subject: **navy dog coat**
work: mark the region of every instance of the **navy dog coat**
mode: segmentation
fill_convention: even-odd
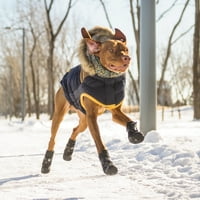
[[[99,105],[103,106],[104,108],[111,109],[115,108],[121,105],[122,101],[124,98],[125,92],[124,94],[125,88],[125,76],[124,74],[117,77],[109,78],[104,78],[96,75],[92,76],[87,76],[83,81],[83,82],[80,81],[80,77],[81,65],[78,65],[65,74],[61,82],[65,95],[66,98],[69,102],[72,105],[77,109],[78,109],[84,113],[86,113],[84,108],[83,99],[84,96],[88,98]]]

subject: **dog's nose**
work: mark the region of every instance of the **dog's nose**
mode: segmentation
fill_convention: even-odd
[[[131,58],[129,56],[125,55],[124,56],[123,54],[122,59],[125,63],[129,63]]]

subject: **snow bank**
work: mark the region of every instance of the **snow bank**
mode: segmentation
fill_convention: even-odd
[[[149,131],[143,143],[135,145],[128,143],[127,134],[125,128],[113,123],[109,113],[101,116],[99,120],[102,137],[119,172],[116,176],[107,176],[103,174],[97,155],[94,143],[88,131],[84,132],[78,137],[72,161],[68,162],[62,160],[62,154],[73,127],[77,125],[77,119],[76,115],[68,115],[61,125],[57,138],[54,157],[51,172],[45,175],[40,173],[41,164],[47,147],[49,136],[51,122],[46,118],[38,121],[32,118],[22,123],[17,119],[10,121],[0,119],[0,134],[1,138],[0,143],[0,199],[5,200],[12,199],[38,199],[58,199],[77,200],[81,199],[110,200],[123,200],[143,199],[162,200],[160,199],[179,200],[200,199],[200,145],[200,134],[200,121],[193,121],[187,116],[192,116],[192,109],[186,109],[182,111],[182,119],[178,120],[174,117],[168,116],[164,122],[159,121],[158,130]],[[131,113],[130,117],[135,118]]]

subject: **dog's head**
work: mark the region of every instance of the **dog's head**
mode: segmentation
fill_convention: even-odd
[[[103,28],[99,27],[96,27],[88,32],[85,28],[82,28],[81,31],[85,45],[84,51],[87,51],[87,54],[97,56],[99,59],[101,64],[108,70],[117,73],[121,73],[125,72],[128,67],[130,62],[130,58],[128,54],[128,49],[126,45],[126,37],[119,29],[115,29],[115,33],[112,32],[108,29]]]

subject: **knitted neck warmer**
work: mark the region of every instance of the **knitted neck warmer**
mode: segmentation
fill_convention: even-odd
[[[100,62],[100,60],[97,56],[93,55],[90,55],[89,53],[88,58],[93,65],[95,70],[95,74],[100,77],[105,78],[109,78],[118,77],[122,75],[124,73],[119,72],[121,73],[118,73],[110,71],[103,66]]]

